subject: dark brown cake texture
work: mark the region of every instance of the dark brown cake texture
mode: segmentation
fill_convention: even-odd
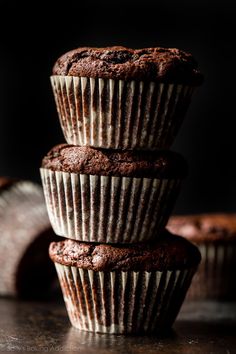
[[[236,262],[236,213],[217,213],[215,214],[206,214],[178,216],[172,216],[166,228],[175,234],[180,234],[198,246],[202,255],[202,261],[188,293],[188,298],[192,300],[210,299],[219,300],[236,300],[235,272]]]
[[[127,80],[147,80],[164,82],[168,83],[171,82],[186,83],[194,85],[198,85],[202,83],[203,78],[197,68],[197,64],[192,55],[176,48],[165,48],[159,47],[153,48],[133,49],[120,46],[113,46],[115,47],[97,48],[82,47],[72,50],[60,57],[56,62],[53,69],[53,75],[62,75],[97,78]]]
[[[51,149],[42,162],[42,167],[55,171],[60,171],[74,173],[107,176],[145,177],[148,178],[168,178],[185,177],[187,173],[187,164],[182,156],[172,151],[151,151],[147,152],[143,151],[129,151],[98,149],[87,147],[83,147],[64,144],[60,144]]]
[[[84,269],[96,271],[113,271],[117,270],[126,271],[159,271],[183,269],[194,267],[198,265],[201,258],[200,253],[196,247],[188,241],[179,236],[174,236],[165,230],[161,238],[154,242],[141,243],[129,245],[115,245],[105,244],[85,243],[72,240],[68,240],[50,243],[49,255],[53,261],[64,265],[73,266]]]

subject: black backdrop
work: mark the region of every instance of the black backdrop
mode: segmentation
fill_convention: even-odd
[[[40,181],[38,170],[42,156],[54,145],[64,141],[59,125],[49,81],[49,77],[52,66],[57,57],[68,50],[80,46],[97,46],[120,45],[135,47],[162,46],[175,47],[192,52],[199,63],[200,69],[205,75],[205,84],[196,91],[184,123],[172,149],[183,154],[189,162],[190,172],[184,183],[175,211],[179,213],[185,213],[213,211],[236,211],[236,188],[235,95],[235,58],[234,54],[235,38],[235,12],[234,1],[206,1],[202,0],[158,1],[145,0],[95,1],[34,1],[30,2],[2,0],[0,4],[0,123],[0,174],[20,177]]]

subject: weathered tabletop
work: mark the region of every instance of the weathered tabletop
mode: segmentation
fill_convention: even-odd
[[[236,353],[236,303],[215,303],[211,302],[191,303],[185,303],[172,331],[167,336],[159,338],[155,336],[126,336],[106,335],[81,332],[71,327],[68,320],[63,303],[48,303],[22,302],[5,299],[0,299],[0,351],[5,352],[12,351],[16,351],[24,353],[31,352],[76,352],[89,354],[94,353],[98,354],[119,353],[129,354],[130,353],[140,354],[165,353],[173,354],[178,353],[199,353],[204,354],[217,353]]]

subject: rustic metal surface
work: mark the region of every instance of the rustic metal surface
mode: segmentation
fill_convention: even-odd
[[[173,329],[168,335],[160,337],[154,336],[127,336],[106,335],[81,332],[71,327],[68,320],[63,303],[45,303],[23,302],[5,299],[0,299],[0,351],[5,352],[11,351],[27,353],[28,352],[78,352],[82,354],[142,354],[167,353],[171,354],[184,353],[190,354],[195,353],[208,354],[213,353],[219,354],[223,353],[227,354],[236,353],[236,303],[209,303],[205,302],[197,303],[185,303]]]

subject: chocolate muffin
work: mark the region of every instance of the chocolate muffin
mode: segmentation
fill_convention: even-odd
[[[51,78],[52,85],[61,124],[66,140],[69,144],[107,148],[136,149],[146,149],[169,148],[173,141],[182,122],[191,98],[194,88],[202,83],[203,77],[197,68],[197,64],[192,55],[175,48],[154,48],[132,49],[121,47],[93,48],[78,48],[63,55],[56,61]]]
[[[132,333],[160,331],[171,327],[178,313],[192,278],[200,261],[200,254],[197,248],[183,238],[172,235],[164,230],[161,237],[156,242],[127,245],[115,245],[86,243],[70,240],[50,244],[49,254],[56,267],[69,317],[73,326],[83,330],[111,333]]]
[[[155,232],[158,236],[158,230],[163,229],[171,212],[178,194],[181,181],[186,174],[186,162],[179,154],[169,151],[144,152],[140,151],[118,151],[89,148],[62,144],[54,147],[42,161],[41,175],[49,217],[56,234],[82,241],[107,243],[125,243],[142,241],[152,239]]]
[[[0,296],[17,296],[23,298],[46,298],[52,295],[51,290],[51,285],[56,278],[56,274],[48,257],[48,247],[51,241],[57,239],[52,229],[49,221],[41,187],[34,183],[5,177],[0,177],[0,258],[1,262],[0,283]]]
[[[197,245],[201,251],[202,257],[202,262],[188,294],[188,299],[204,299],[227,300],[236,300],[236,287],[234,279],[234,271],[236,264],[236,214],[229,214],[223,213],[221,214],[207,214],[180,216],[172,216],[168,224],[168,229],[175,234],[180,234]]]

